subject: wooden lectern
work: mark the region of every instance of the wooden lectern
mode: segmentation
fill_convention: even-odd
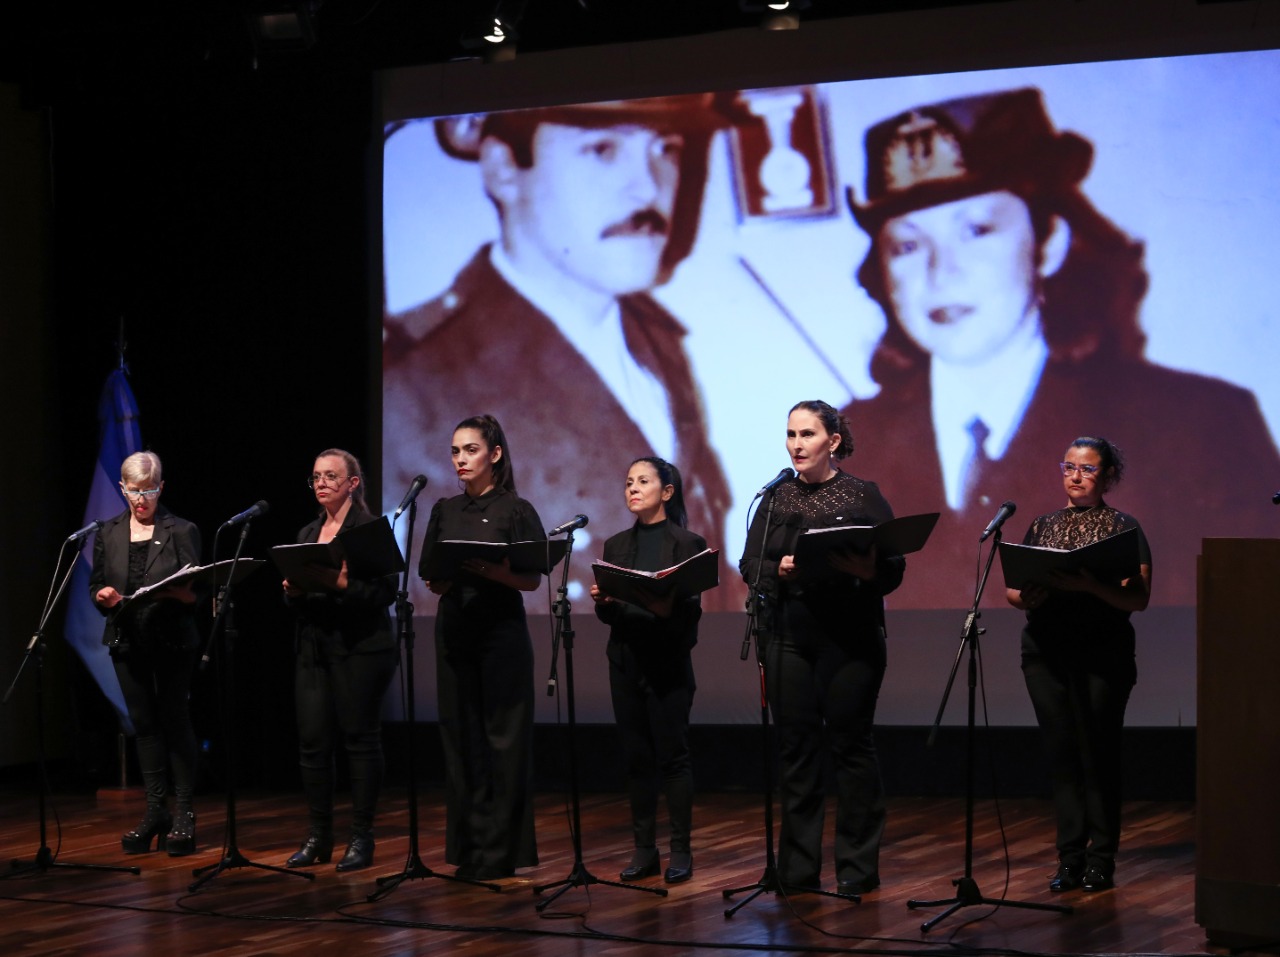
[[[1212,944],[1231,948],[1280,940],[1280,539],[1204,539],[1198,566],[1197,640],[1197,856],[1195,918]]]

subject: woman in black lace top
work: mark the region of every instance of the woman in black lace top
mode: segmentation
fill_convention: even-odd
[[[878,857],[885,821],[884,796],[872,731],[876,702],[886,663],[883,597],[900,585],[906,563],[901,557],[843,554],[816,568],[795,562],[796,539],[804,529],[882,523],[894,515],[875,483],[856,478],[833,464],[853,453],[853,442],[846,418],[825,402],[804,401],[791,408],[787,425],[787,448],[797,476],[776,487],[771,518],[767,500],[757,509],[739,568],[749,587],[759,580],[763,650],[768,698],[778,729],[781,766],[781,834],[778,857],[779,880],[789,888],[817,888],[820,882],[825,798],[821,746],[824,724],[834,766],[837,791],[835,846],[837,889],[846,894],[862,894],[879,886]]]
[[[1023,544],[1074,550],[1129,529],[1138,530],[1140,574],[1120,582],[1102,581],[1088,572],[1054,574],[1046,585],[1034,584],[1008,591],[1009,603],[1028,612],[1022,639],[1022,669],[1050,758],[1057,829],[1058,870],[1050,882],[1050,891],[1111,889],[1120,831],[1121,779],[1121,738],[1128,696],[1136,681],[1135,640],[1129,614],[1147,608],[1151,581],[1151,551],[1136,519],[1107,505],[1102,496],[1119,482],[1125,465],[1118,449],[1104,438],[1080,437],[1071,444],[1061,465],[1067,508],[1034,519]]]

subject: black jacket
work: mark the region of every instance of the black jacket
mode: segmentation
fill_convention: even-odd
[[[395,599],[396,585],[394,575],[376,579],[361,579],[350,577],[345,591],[328,590],[306,593],[295,598],[286,598],[286,604],[296,613],[296,642],[312,641],[324,646],[332,655],[369,654],[395,649],[395,643],[388,607]],[[318,517],[299,531],[296,540],[299,544],[317,542],[324,519]],[[372,513],[351,507],[344,519],[343,530],[376,520]]]
[[[621,665],[624,647],[628,646],[637,657],[643,660],[653,655],[669,657],[674,651],[687,654],[697,641],[697,628],[702,612],[700,596],[693,596],[677,602],[670,617],[662,618],[639,606],[621,601],[599,602],[594,605],[597,617],[611,628],[607,654],[614,663]],[[662,568],[673,566],[705,550],[707,545],[701,536],[668,521],[664,529],[660,562]],[[603,557],[606,562],[628,568],[635,568],[637,545],[636,525],[609,538],[604,544]]]
[[[198,527],[160,506],[156,511],[153,536],[143,586],[161,581],[187,565],[201,563],[201,539]],[[89,584],[91,601],[102,587],[111,586],[123,595],[127,589],[130,537],[130,509],[105,522],[96,535],[93,551],[93,566]],[[162,604],[163,615],[150,618],[169,635],[169,639],[185,647],[195,647],[199,640],[195,625],[195,607],[166,599]],[[102,643],[113,648],[120,647],[123,634],[119,633],[113,610],[102,607],[95,600],[94,605],[107,619]],[[131,612],[125,621],[133,620],[137,612]]]

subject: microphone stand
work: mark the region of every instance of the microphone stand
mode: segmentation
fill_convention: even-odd
[[[313,873],[250,861],[240,851],[237,845],[234,748],[235,732],[231,720],[234,710],[234,645],[237,635],[231,594],[236,578],[235,574],[250,527],[251,518],[243,522],[240,538],[228,572],[227,583],[220,588],[216,602],[216,613],[200,666],[207,665],[219,625],[223,625],[223,657],[219,667],[222,703],[222,722],[226,737],[225,747],[226,785],[226,833],[224,855],[218,863],[193,869],[192,874],[197,879],[187,888],[192,894],[225,871],[246,866],[312,880],[316,877]],[[218,536],[222,532],[220,527],[215,537],[214,552],[216,557]]]
[[[966,787],[964,875],[951,881],[957,892],[954,897],[940,900],[908,900],[909,910],[924,907],[947,906],[946,910],[921,924],[921,930],[927,932],[938,923],[964,907],[982,905],[1011,907],[1069,914],[1074,911],[1070,906],[984,897],[972,875],[974,812],[974,781],[975,699],[977,680],[977,660],[980,656],[979,637],[985,630],[976,625],[980,616],[979,605],[1002,534],[997,528],[976,592],[972,606],[965,619],[960,643],[928,741],[929,747],[934,744],[958,669],[967,646],[968,652],[968,687],[966,741]]]
[[[415,753],[416,721],[414,658],[415,633],[413,623],[414,606],[408,599],[409,579],[417,504],[416,499],[407,507],[409,515],[406,550],[400,590],[396,593],[396,608],[398,639],[404,655],[402,670],[405,676],[406,714],[408,725],[407,785],[409,847],[404,867],[400,873],[376,878],[378,889],[366,898],[367,902],[375,902],[389,896],[403,881],[434,878],[484,887],[495,892],[501,892],[500,885],[433,871],[422,862],[419,852],[419,827]]]
[[[10,865],[10,876],[36,871],[44,872],[53,868],[63,868],[131,873],[138,876],[142,871],[136,866],[120,866],[65,862],[57,861],[47,842],[47,793],[49,789],[46,764],[43,666],[45,649],[44,628],[68,584],[80,554],[77,549],[67,570],[46,605],[24,655],[1,703],[7,705],[29,661],[35,660],[36,734],[38,772],[40,780],[38,804],[39,816],[39,847],[34,857],[27,861],[12,859]],[[70,541],[65,541],[60,551],[52,580],[57,581],[64,553]]]
[[[751,891],[749,895],[724,911],[725,918],[731,918],[743,907],[763,893],[784,893],[790,888],[781,881],[776,863],[773,818],[773,778],[774,768],[773,737],[771,733],[766,674],[759,622],[759,604],[762,597],[759,587],[774,504],[775,489],[769,489],[764,528],[755,573],[746,605],[747,623],[740,655],[741,660],[746,660],[753,636],[760,683],[760,696],[764,792],[763,797],[766,861],[763,875],[754,883],[725,890],[721,893],[726,901],[740,893]],[[843,894],[811,888],[803,888],[805,892],[860,903],[860,896]]]
[[[554,894],[538,903],[535,909],[540,913],[569,889],[597,884],[654,894],[660,897],[668,896],[667,889],[601,879],[590,873],[583,860],[580,819],[580,797],[578,783],[576,757],[576,720],[573,657],[573,631],[570,618],[571,606],[567,596],[568,571],[573,548],[573,529],[567,531],[567,546],[562,568],[561,581],[551,610],[555,619],[551,671],[547,688],[548,695],[554,694],[556,689],[556,659],[561,636],[564,644],[568,731],[568,744],[571,808],[571,835],[574,853],[574,860],[570,873],[565,879],[533,888],[533,894],[538,895],[552,888],[560,888]]]

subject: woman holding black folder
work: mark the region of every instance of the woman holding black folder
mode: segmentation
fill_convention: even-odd
[[[781,834],[777,861],[780,880],[788,890],[819,888],[825,800],[821,748],[824,726],[834,766],[837,795],[835,850],[837,889],[842,894],[863,894],[880,886],[879,851],[885,824],[885,801],[872,729],[876,702],[886,663],[883,597],[901,584],[906,562],[902,557],[837,552],[816,568],[795,561],[797,539],[804,530],[855,525],[877,525],[894,517],[877,485],[839,470],[835,463],[854,452],[848,420],[825,401],[804,401],[790,409],[785,442],[796,475],[774,487],[771,519],[766,498],[756,511],[739,568],[749,587],[759,581],[759,612],[767,692],[778,731],[781,765]]]
[[[1136,681],[1135,638],[1130,613],[1146,609],[1150,597],[1151,559],[1149,546],[1136,519],[1107,505],[1102,496],[1120,481],[1125,466],[1119,449],[1102,437],[1077,437],[1059,465],[1068,506],[1033,520],[1023,544],[1072,550],[1134,528],[1139,536],[1139,573],[1120,582],[1102,581],[1086,570],[1077,573],[1051,572],[1047,583],[1007,590],[1010,604],[1028,613],[1022,636],[1022,671],[1049,753],[1057,827],[1058,870],[1050,881],[1050,891],[1101,891],[1114,887],[1114,868],[1120,833],[1121,791],[1121,743],[1126,703]]]
[[[167,849],[170,856],[188,855],[195,851],[195,815],[192,803],[199,751],[189,711],[189,689],[200,642],[193,614],[197,597],[189,586],[167,586],[119,622],[109,612],[142,587],[162,581],[187,566],[201,563],[201,541],[198,528],[159,505],[163,488],[162,463],[154,452],[135,452],[122,462],[119,486],[128,508],[102,525],[94,540],[90,592],[97,609],[109,617],[103,634],[136,736],[135,743],[146,795],[146,810],[139,825],[121,836],[122,849],[129,854],[149,852],[154,838],[157,850]],[[172,815],[166,806],[170,770],[176,805]]]
[[[513,876],[515,869],[537,865],[532,784],[533,709],[533,651],[520,592],[537,590],[541,574],[513,570],[508,558],[499,563],[469,558],[450,580],[427,580],[439,541],[521,542],[546,539],[540,519],[532,505],[517,496],[510,449],[501,425],[489,414],[464,419],[453,432],[451,455],[463,494],[437,501],[431,512],[418,569],[432,592],[440,596],[435,626],[439,719],[446,766],[446,861],[457,866],[457,877],[484,881]]]
[[[346,852],[335,868],[341,873],[371,866],[375,847],[373,823],[384,772],[381,732],[381,703],[399,659],[387,606],[395,599],[395,576],[365,579],[352,575],[344,561],[338,569],[309,565],[309,574],[323,586],[320,591],[304,589],[284,580],[285,599],[296,616],[295,706],[299,737],[301,775],[309,816],[309,834],[301,846],[286,862],[287,867],[304,867],[330,861],[334,842],[333,815],[335,756],[339,735],[347,753],[352,805],[351,833]],[[316,458],[308,483],[320,508],[318,517],[298,532],[297,543],[328,543],[345,530],[376,520],[365,504],[363,471],[355,455],[340,449],[327,449]]]
[[[670,824],[670,852],[664,879],[668,884],[687,881],[693,873],[690,839],[692,826],[693,778],[688,739],[689,716],[696,687],[691,658],[701,612],[700,596],[653,601],[644,607],[612,598],[593,584],[590,591],[598,618],[611,627],[607,649],[611,695],[626,762],[634,843],[632,858],[619,877],[626,882],[659,874],[660,857],[656,841],[656,821],[659,790],[665,793]],[[678,564],[706,550],[705,539],[687,530],[681,475],[675,466],[658,457],[643,457],[632,462],[625,481],[626,505],[637,519],[632,527],[607,539],[603,553],[604,561],[630,569],[655,572]]]

